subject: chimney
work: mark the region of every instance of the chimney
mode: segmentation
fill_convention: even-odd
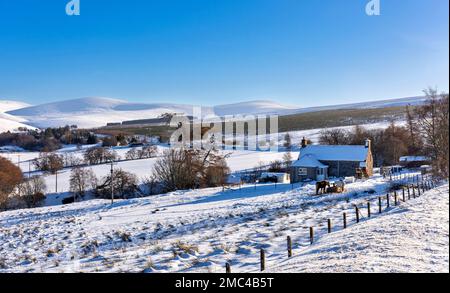
[[[304,136],[301,142],[301,146],[302,148],[306,148],[308,144],[308,142],[306,138]]]
[[[371,140],[370,139],[366,139],[365,144],[365,148],[367,148],[371,150]]]

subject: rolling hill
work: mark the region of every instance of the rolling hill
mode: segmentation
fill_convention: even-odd
[[[129,120],[133,120],[154,118],[164,113],[183,113],[189,115],[200,115],[193,112],[193,106],[185,104],[157,103],[133,103],[123,100],[98,97],[85,98],[61,101],[33,106],[20,102],[0,101],[0,107],[1,131],[12,130],[22,126],[29,126],[42,128],[49,127],[55,127],[75,124],[82,128],[91,128],[100,127],[112,122],[121,122]],[[270,114],[277,114],[281,116],[336,110],[353,109],[375,109],[399,107],[409,104],[416,105],[424,102],[424,97],[407,98],[350,104],[304,108],[284,105],[271,101],[264,100],[252,101],[208,107],[201,106],[201,117],[214,115],[219,116],[245,114],[249,115]]]

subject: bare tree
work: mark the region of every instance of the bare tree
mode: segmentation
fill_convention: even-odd
[[[275,160],[270,163],[269,170],[267,171],[272,172],[280,172],[284,171],[284,165],[283,161],[279,160]]]
[[[45,200],[46,184],[44,179],[40,176],[34,176],[25,180],[21,185],[20,197],[28,208],[33,208],[38,206]]]
[[[40,153],[38,158],[37,159],[33,161],[33,163],[36,168],[36,169],[54,174],[58,171],[64,168],[64,158],[61,156],[57,154],[53,153]]]
[[[103,178],[102,183],[96,188],[95,192],[96,196],[103,198],[110,198],[111,194],[111,184],[113,184],[113,190],[115,198],[120,198],[124,199],[137,197],[142,195],[138,185],[138,181],[137,176],[133,174],[125,171],[121,169],[114,170],[113,177],[109,175]]]
[[[156,146],[145,146],[140,150],[138,152],[138,158],[141,159],[152,158],[156,156],[158,152],[158,150]]]
[[[74,194],[74,198],[84,197],[88,189],[94,187],[91,182],[96,182],[96,178],[94,173],[91,169],[87,169],[79,167],[76,167],[72,169],[70,177],[70,191]]]
[[[139,155],[137,150],[136,148],[132,148],[125,154],[125,158],[128,160],[134,160],[139,159]]]
[[[224,156],[220,155],[218,151],[213,148],[206,150],[194,150],[181,148],[166,150],[160,159],[156,163],[154,167],[153,172],[155,179],[163,185],[166,191],[181,190],[202,187],[209,187],[221,185],[225,182],[229,172]]]
[[[342,129],[337,128],[335,129],[326,129],[321,131],[320,134],[319,140],[320,144],[329,145],[344,145],[349,144],[349,132],[346,131]]]
[[[419,132],[423,139],[425,152],[431,157],[433,164],[435,175],[448,179],[449,173],[449,94],[438,94],[436,90],[431,88],[424,91],[427,97],[427,102],[422,106],[417,108],[415,112],[416,118],[416,122],[418,126]]]

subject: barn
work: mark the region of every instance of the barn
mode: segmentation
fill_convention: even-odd
[[[298,160],[294,162],[291,168],[291,181],[295,183],[307,180],[313,180],[317,181],[326,180],[330,177],[337,177],[337,178],[354,176],[359,178],[364,177],[369,177],[373,175],[373,158],[371,148],[371,141],[367,139],[365,145],[308,145],[307,140],[303,138]]]

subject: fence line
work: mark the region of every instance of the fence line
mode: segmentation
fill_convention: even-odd
[[[434,189],[438,187],[438,182],[428,177],[421,176],[421,178],[414,176],[412,177],[407,177],[405,183],[403,178],[400,177],[399,181],[405,185],[400,188],[395,190],[387,194],[387,203],[384,210],[382,203],[382,198],[379,196],[374,199],[378,199],[379,215],[390,210],[390,204],[389,199],[392,193],[393,194],[396,207],[400,205],[401,201],[399,200],[397,191],[402,191],[402,203],[405,203],[411,199],[411,188],[414,198],[418,198],[415,195],[415,190],[417,189],[419,196],[430,190]],[[265,271],[267,267],[266,264],[267,254],[265,250],[261,248],[260,253],[260,270]],[[355,207],[355,222],[358,223],[365,218],[361,212],[358,203],[352,205]],[[287,250],[288,258],[291,258],[293,253],[291,236],[287,236]],[[315,230],[312,225],[309,229],[309,246],[315,243]],[[371,197],[367,199],[367,220],[372,219],[371,205],[371,201],[375,198]],[[327,234],[333,233],[333,228],[332,226],[333,220],[332,218],[327,218]],[[348,227],[347,218],[347,213],[344,211],[342,220],[343,224],[342,229],[346,229]],[[225,266],[227,273],[231,273],[231,265],[228,261]],[[406,197],[405,188],[407,188],[408,193],[408,197]],[[422,194],[420,192],[422,188]],[[334,231],[338,231],[335,228]]]

